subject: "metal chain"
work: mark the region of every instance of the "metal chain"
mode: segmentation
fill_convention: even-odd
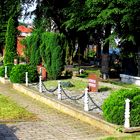
[[[61,89],[63,93],[66,95],[66,97],[68,97],[69,99],[71,99],[71,100],[79,100],[84,97],[85,93],[82,96],[78,97],[77,96],[76,97],[74,96],[74,98],[73,97],[71,97],[65,92],[61,85]],[[77,98],[76,98],[77,97]]]
[[[56,88],[52,89],[47,89],[44,83],[42,81],[42,85],[45,90],[49,92],[54,92],[58,89],[58,85]]]
[[[91,101],[98,109],[102,110],[93,100],[89,94],[88,95],[88,96]],[[94,108],[93,107],[93,109],[94,109]]]

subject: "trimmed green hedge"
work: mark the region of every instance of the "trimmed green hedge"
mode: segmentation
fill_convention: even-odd
[[[10,76],[10,81],[13,83],[25,83],[25,73],[28,72],[29,83],[30,82],[37,82],[38,80],[38,75],[36,67],[32,66],[33,65],[20,64],[18,65],[16,65],[12,70]]]
[[[45,66],[47,70],[49,80],[50,79],[58,79],[61,75],[62,71],[64,70],[65,58],[65,39],[63,35],[58,33],[46,32],[44,34],[43,32],[42,39],[42,43],[40,47],[40,52],[44,63],[44,67]]]
[[[11,71],[14,66],[14,64],[5,64],[7,65],[3,66],[0,67],[0,76],[3,77],[5,76],[5,66],[8,66],[7,67],[7,76],[10,77],[10,75]]]
[[[132,127],[139,126],[140,126],[140,89],[135,88],[133,89],[121,89],[117,91],[112,92],[110,96],[105,100],[102,106],[103,111],[103,115],[105,119],[109,122],[120,125],[122,125],[124,124],[124,120],[125,104],[125,99],[129,98],[131,102],[130,103],[130,123]]]

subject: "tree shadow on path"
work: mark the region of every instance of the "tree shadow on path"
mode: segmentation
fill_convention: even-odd
[[[11,140],[18,140],[18,139],[14,133],[15,131],[16,133],[17,129],[16,127],[9,127],[5,124],[0,124],[0,140],[8,140],[6,139]]]

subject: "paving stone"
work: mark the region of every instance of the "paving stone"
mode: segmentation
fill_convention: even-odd
[[[26,108],[28,111],[32,112],[37,115],[38,119],[38,120],[34,121],[24,122],[8,123],[4,123],[0,125],[0,140],[52,140],[93,140],[99,137],[109,135],[108,133],[95,127],[83,122],[65,114],[61,113],[58,111],[49,107],[45,106],[42,104],[37,102],[31,98],[28,97],[14,90],[9,86],[11,85],[4,85],[0,83],[0,93],[6,96],[7,96],[16,102],[21,106]]]

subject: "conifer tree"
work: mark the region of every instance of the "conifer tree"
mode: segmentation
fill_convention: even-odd
[[[10,19],[9,17],[8,24],[6,34],[6,40],[5,49],[4,60],[4,64],[13,63],[14,63],[14,59],[16,55],[16,30],[15,23],[12,17]]]

